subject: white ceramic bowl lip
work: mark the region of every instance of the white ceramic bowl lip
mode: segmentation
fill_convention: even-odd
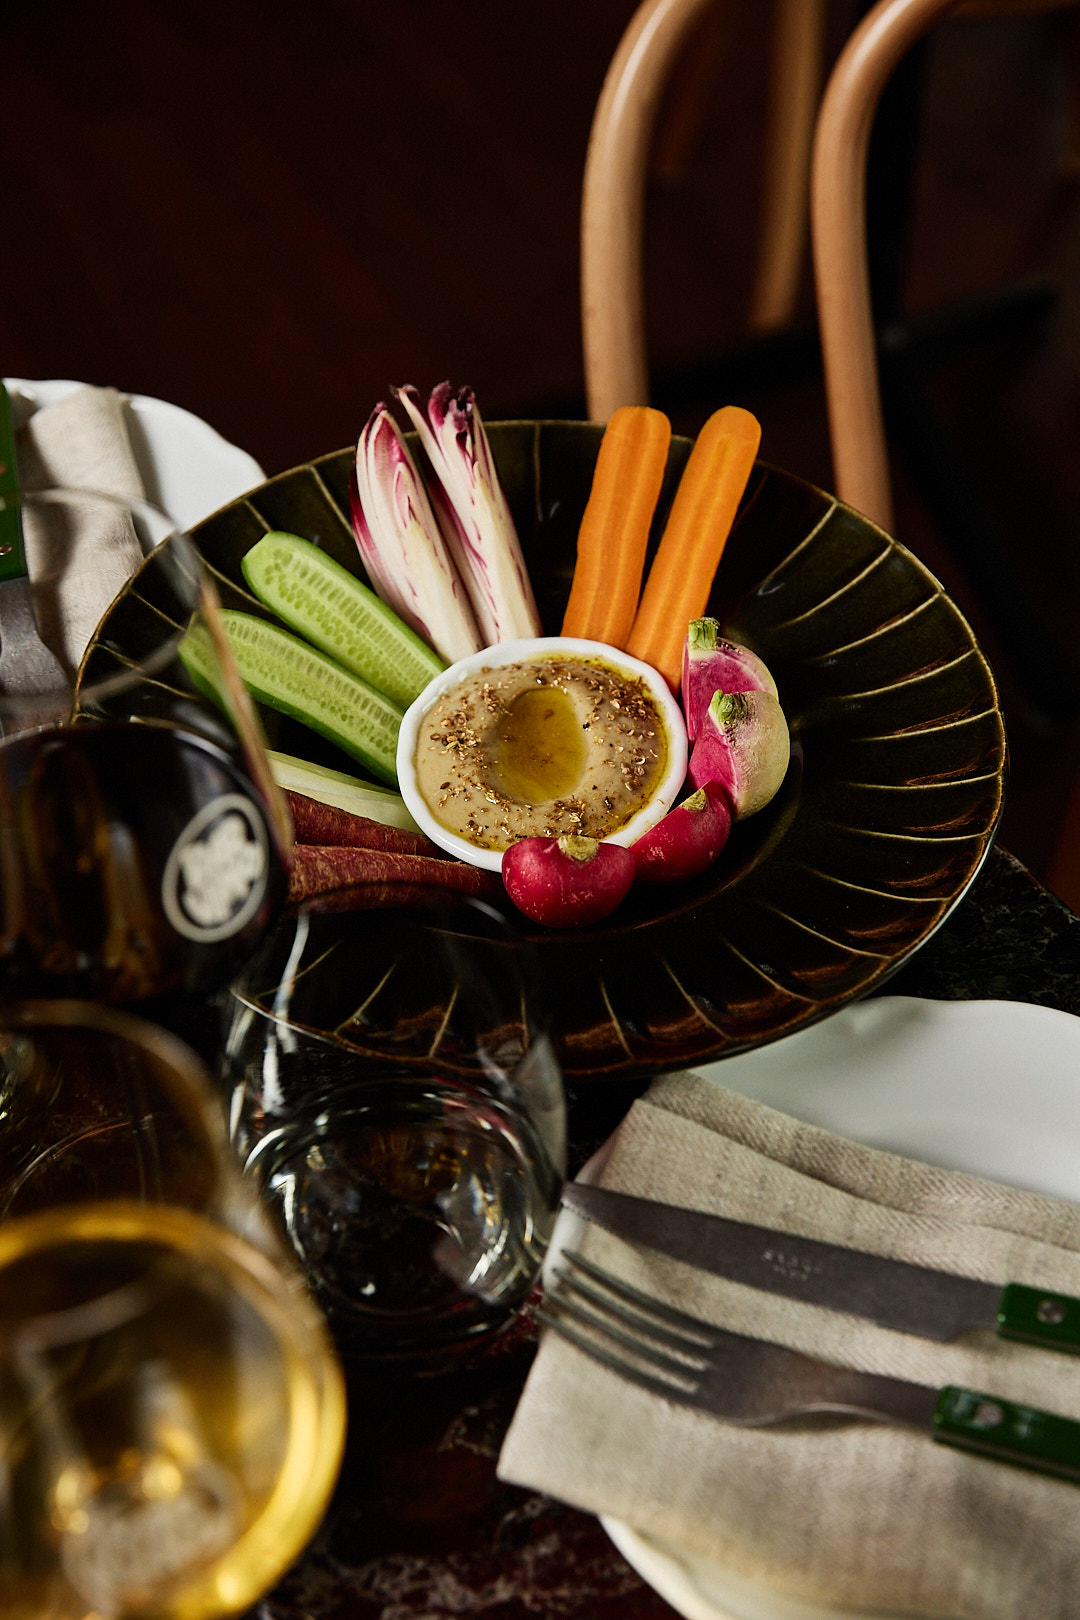
[[[595,659],[644,682],[661,715],[667,733],[668,765],[664,775],[650,801],[607,841],[624,846],[632,844],[667,813],[683,785],[687,766],[687,737],[682,712],[666,681],[655,668],[609,645],[579,638],[539,637],[500,643],[458,661],[434,678],[407,710],[400,726],[396,760],[399,790],[418,827],[438,846],[470,864],[499,872],[503,851],[480,849],[437,822],[417,789],[414,757],[418,734],[424,715],[445,692],[480,670],[536,659],[564,656]]]

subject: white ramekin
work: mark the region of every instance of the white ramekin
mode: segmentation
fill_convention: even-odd
[[[631,845],[667,813],[684,783],[687,764],[687,737],[681,709],[663,677],[651,666],[605,644],[577,638],[543,637],[500,643],[458,661],[433,679],[407,710],[400,726],[396,760],[399,790],[418,827],[438,846],[470,864],[497,871],[501,869],[503,851],[482,849],[438,823],[417,789],[414,759],[419,730],[425,714],[444,693],[478,671],[536,659],[564,657],[592,658],[644,682],[665,724],[668,761],[664,776],[647,804],[607,841],[624,846]]]

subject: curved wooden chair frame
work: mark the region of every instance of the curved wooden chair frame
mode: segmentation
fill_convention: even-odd
[[[653,131],[662,97],[682,49],[714,0],[644,0],[623,36],[607,74],[592,124],[583,185],[581,249],[581,296],[586,392],[590,419],[604,421],[621,405],[648,402],[648,366],[645,333],[642,251],[646,182]],[[748,324],[759,331],[781,327],[791,319],[799,284],[807,227],[806,182],[812,133],[821,87],[825,0],[775,0],[769,119],[763,177],[763,205],[758,267]]]

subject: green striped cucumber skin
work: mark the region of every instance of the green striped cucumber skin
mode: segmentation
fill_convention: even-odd
[[[330,740],[391,786],[396,786],[396,744],[403,711],[384,694],[286,630],[240,611],[226,610],[221,614],[241,677],[255,699],[295,719]],[[199,626],[185,637],[180,650],[184,663],[195,680],[213,692],[219,684],[215,658],[205,626]]]
[[[242,571],[254,595],[297,633],[405,708],[446,665],[373,591],[312,543],[281,531],[269,531],[241,560]]]

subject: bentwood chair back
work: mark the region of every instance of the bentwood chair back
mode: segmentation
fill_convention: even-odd
[[[646,185],[654,126],[663,96],[680,55],[708,10],[722,0],[643,0],[626,30],[610,66],[594,116],[583,184],[581,251],[583,346],[589,418],[604,422],[618,406],[648,402],[648,366],[645,335],[642,251]],[[769,112],[762,178],[762,208],[757,270],[747,324],[759,332],[785,326],[794,310],[805,246],[810,143],[821,89],[826,0],[774,0]]]
[[[819,107],[827,0],[775,0],[772,72],[757,275],[748,325],[764,331],[791,319],[799,280],[808,192],[818,311],[836,494],[892,532],[893,506],[871,302],[866,219],[866,177],[871,130],[882,93],[905,54],[947,13],[1017,13],[1060,10],[1075,0],[881,0],[856,26],[835,65]],[[619,405],[649,402],[642,257],[646,183],[656,115],[677,61],[708,9],[724,0],[642,0],[611,62],[595,115],[587,155],[582,204],[582,315],[586,390],[590,418],[604,422]],[[1051,865],[1050,881],[1057,893],[1080,910],[1080,780]],[[1072,83],[1073,125],[1080,97]]]
[[[876,353],[876,341],[870,289],[866,225],[866,181],[870,134],[881,94],[903,56],[938,18],[955,9],[960,0],[882,0],[852,33],[829,79],[815,131],[811,176],[811,228],[819,324],[836,493],[891,533],[893,525],[892,495]]]
[[[891,533],[893,506],[871,302],[866,223],[866,174],[871,129],[883,90],[903,57],[938,20],[953,12],[1006,14],[1060,9],[1068,0],[1004,0],[1000,3],[963,4],[961,0],[881,0],[854,29],[835,65],[824,93],[813,142],[810,207],[817,304],[836,493]]]
[[[882,92],[906,52],[940,19],[950,12],[993,9],[1002,13],[1058,9],[1063,0],[1015,0],[1011,6],[962,6],[959,0],[880,0],[852,33],[827,83],[814,138],[811,171],[811,230],[825,386],[833,461],[833,486],[837,495],[892,533],[893,504],[871,300],[866,227],[866,170],[871,127]],[[1080,782],[1078,778],[1056,835],[1048,872],[1050,886],[1075,909],[1080,909]]]

